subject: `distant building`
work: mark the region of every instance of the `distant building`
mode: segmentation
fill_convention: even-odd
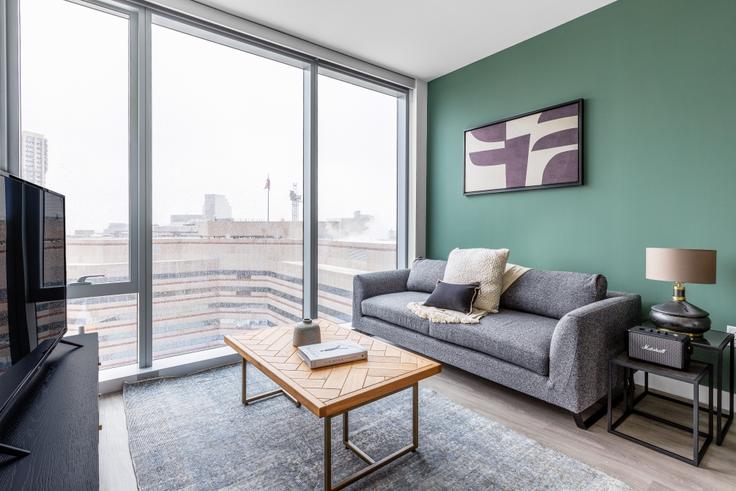
[[[302,201],[302,195],[298,194],[298,187],[297,183],[294,183],[290,192],[291,210],[291,221],[299,221],[300,215],[300,205]]]
[[[109,237],[127,237],[128,233],[128,223],[112,222],[103,230],[103,235]]]
[[[26,180],[45,187],[46,183],[46,175],[48,168],[48,142],[44,135],[37,133],[22,131],[22,161],[21,176]]]
[[[195,223],[174,223],[167,225],[158,225],[154,224],[153,229],[154,238],[169,237],[199,237],[198,224],[202,222],[197,222]],[[229,221],[222,221],[222,223],[226,223]]]
[[[341,218],[324,222],[320,222],[320,227],[324,226],[324,230],[320,230],[320,238],[340,240],[364,240],[367,233],[375,218],[371,215],[364,214],[359,211],[354,211],[353,216]]]
[[[260,239],[287,239],[300,240],[303,232],[303,225],[299,222],[283,221],[277,222],[255,221],[212,220],[199,223],[198,236],[210,238],[230,238],[239,239],[243,238]]]
[[[213,220],[200,222],[198,232],[199,237],[214,238],[253,239],[285,239],[301,241],[303,236],[303,226],[302,222],[282,220],[278,222],[254,221]],[[340,221],[319,221],[318,226],[318,237],[323,238],[329,238],[335,235],[340,226]]]
[[[205,194],[204,198],[203,213],[204,217],[209,220],[232,220],[232,210],[226,196],[218,194]]]
[[[372,215],[363,214],[358,210],[353,212],[353,217],[340,219],[340,231],[342,236],[345,237],[362,234],[367,231],[374,218]]]
[[[170,217],[170,224],[175,225],[184,225],[195,224],[204,220],[204,216],[200,214],[171,214]]]

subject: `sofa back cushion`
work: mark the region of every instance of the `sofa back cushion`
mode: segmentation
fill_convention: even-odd
[[[597,301],[603,300],[607,293],[607,279],[600,274],[552,271],[530,270],[525,273],[508,288],[501,297],[501,307],[545,316],[559,319],[571,311]]]
[[[407,290],[412,291],[431,293],[433,292],[438,281],[443,279],[446,265],[446,261],[442,260],[434,260],[419,257],[413,261],[407,283]]]

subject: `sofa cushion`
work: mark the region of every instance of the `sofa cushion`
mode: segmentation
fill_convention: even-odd
[[[605,299],[607,291],[607,281],[604,275],[599,274],[553,271],[530,270],[525,273],[510,286],[501,297],[500,304],[502,308],[521,311],[559,319],[571,311],[597,301]]]
[[[407,290],[422,292],[432,293],[438,281],[442,279],[445,273],[446,261],[440,260],[425,259],[420,257],[413,261],[407,282]]]
[[[423,303],[429,295],[428,293],[411,291],[402,292],[380,295],[363,300],[361,304],[361,311],[363,315],[377,318],[390,323],[425,334],[429,334],[429,321],[421,318],[410,311],[406,306],[411,302],[418,302]]]
[[[488,315],[482,318],[479,324],[429,324],[429,335],[435,338],[481,352],[545,376],[549,374],[549,356],[551,339],[558,321],[548,317],[506,309],[502,309],[499,313]]]

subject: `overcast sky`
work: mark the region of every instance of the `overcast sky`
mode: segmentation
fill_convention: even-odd
[[[266,219],[265,180],[271,175],[271,220],[290,219],[289,192],[294,182],[302,192],[302,73],[300,69],[154,25],[153,32],[153,222],[166,225],[172,213],[201,213],[204,193],[226,194],[236,219]],[[23,129],[44,134],[49,141],[49,168],[46,186],[67,195],[67,229],[103,229],[109,222],[127,222],[128,180],[128,20],[60,0],[22,0],[22,107]],[[355,209],[376,216],[378,230],[384,233],[395,226],[396,148],[396,98],[321,76],[319,98],[320,220],[351,216]]]

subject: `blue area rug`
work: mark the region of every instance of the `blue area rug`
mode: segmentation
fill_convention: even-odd
[[[214,489],[293,490],[322,489],[322,421],[304,408],[298,408],[284,397],[277,397],[246,406],[240,402],[240,365],[235,365],[176,379],[163,379],[127,385],[123,394],[132,456],[139,487],[143,490]],[[575,459],[542,446],[526,437],[460,406],[431,390],[420,389],[420,444],[417,453],[405,455],[383,469],[353,485],[350,489],[391,489],[608,490],[627,490],[625,484]],[[374,458],[381,458],[411,442],[411,391],[404,391],[351,412],[350,439]],[[333,419],[333,482],[366,465],[358,457],[343,447],[341,419]],[[249,370],[249,394],[273,388],[273,383],[256,370]]]

